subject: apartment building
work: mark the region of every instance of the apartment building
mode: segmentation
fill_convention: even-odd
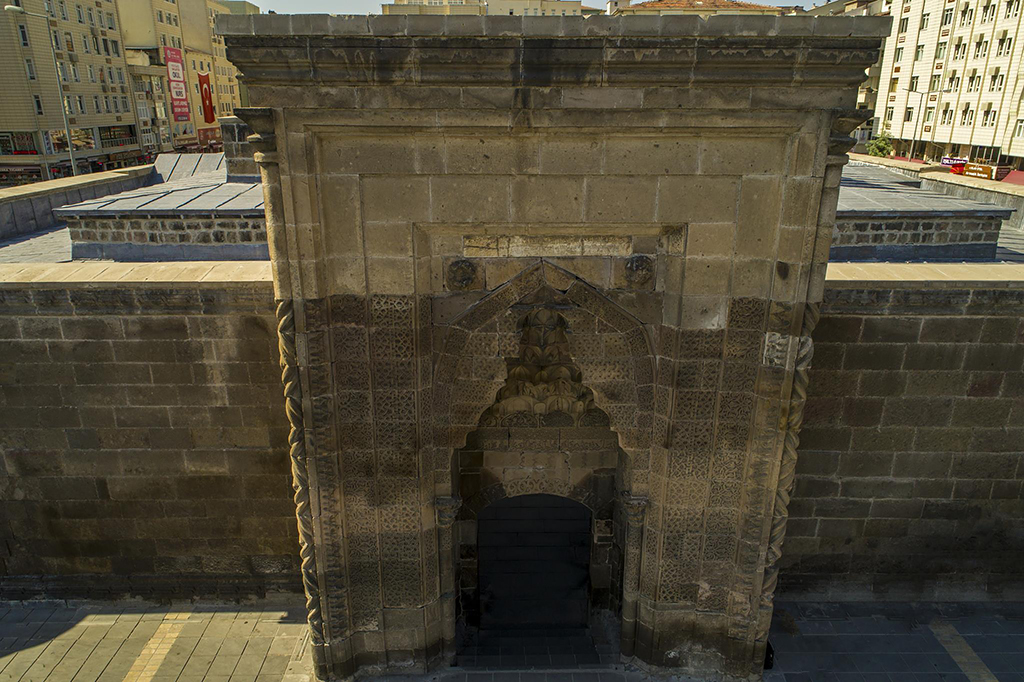
[[[814,16],[872,16],[886,13],[891,2],[884,0],[834,0],[808,9],[805,13]],[[880,83],[881,59],[866,71],[866,80],[859,86],[858,93],[857,108],[875,112]],[[857,141],[856,151],[864,152],[866,143],[875,135],[878,128],[878,119],[873,117],[855,130],[852,135]],[[884,54],[885,40],[880,51]]]
[[[652,0],[631,4],[630,0],[608,0],[607,5],[607,13],[613,15],[695,15],[706,17],[716,14],[781,15],[787,11],[769,4],[745,2],[737,0]]]
[[[583,6],[580,0],[395,0],[394,4],[382,4],[382,14],[459,15],[484,15],[529,16],[575,16],[603,13],[597,9]]]
[[[896,0],[882,5],[881,12],[894,16],[893,32],[887,40],[881,60],[876,108],[877,130],[885,125],[893,136],[897,154],[937,160],[945,156],[964,157],[976,162],[996,162],[1020,168],[1024,162],[1024,82],[1021,78],[1021,0]]]
[[[153,115],[145,119],[152,134],[145,139],[158,139],[162,151],[168,145],[178,151],[211,151],[219,149],[222,143],[216,117],[228,115],[242,103],[234,67],[226,59],[223,40],[213,34],[213,20],[217,13],[233,11],[226,4],[215,0],[118,0],[126,42],[130,50],[136,96],[148,106],[142,110]],[[246,13],[259,12],[256,6],[246,2],[236,4]]]
[[[62,108],[67,112],[72,147],[79,172],[101,171],[148,161],[140,142],[123,37],[116,7],[112,0],[6,0],[28,12],[47,15],[47,19],[11,12],[0,12],[0,144],[0,186],[9,186],[72,175],[68,136],[65,131]],[[56,50],[56,70],[50,47],[51,40]],[[63,90],[63,102],[58,91],[58,80]]]

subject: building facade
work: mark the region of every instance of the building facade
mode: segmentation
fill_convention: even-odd
[[[889,3],[884,0],[834,0],[807,10],[807,14],[814,16],[870,16],[881,15],[889,11]],[[867,78],[860,86],[858,91],[857,108],[876,112],[881,69],[880,61],[867,69]],[[863,145],[872,138],[878,129],[878,117],[873,117],[855,130],[853,135],[857,141],[857,151],[864,151]]]
[[[578,16],[601,12],[583,5],[579,0],[397,0],[392,4],[382,4],[382,14],[405,15],[487,15],[525,16]]]
[[[148,158],[141,144],[131,88],[126,46],[115,3],[107,0],[92,4],[70,0],[23,0],[13,3],[29,12],[48,15],[48,20],[24,14],[0,11],[0,85],[4,94],[0,99],[0,187],[72,175],[62,107],[66,110],[79,172],[101,171],[139,163]],[[56,70],[50,48],[50,40],[56,49]],[[63,102],[58,93],[58,80],[63,90]]]
[[[716,14],[781,15],[786,12],[781,8],[759,3],[744,2],[737,0],[654,0],[631,4],[629,0],[608,0],[606,13],[614,15],[695,15],[706,17]]]
[[[119,2],[118,7],[124,27],[125,39],[133,52],[136,97],[146,105],[142,111],[154,115],[140,121],[140,126],[152,130],[145,139],[156,141],[162,152],[171,148],[181,151],[209,151],[219,149],[222,143],[217,117],[229,115],[242,103],[233,66],[226,60],[222,39],[213,35],[212,22],[217,13],[230,13],[233,9],[212,0],[147,0],[143,2]],[[249,13],[258,12],[258,8],[250,3],[237,3]]]
[[[1021,28],[1021,0],[983,0],[979,2],[931,0],[885,3],[880,11],[894,16],[893,32],[886,44],[880,66],[876,116],[878,129],[887,128],[893,136],[897,154],[937,161],[944,156],[964,157],[977,162],[999,162],[1019,168],[1024,161],[1024,109],[1021,104],[1024,84],[1020,77],[1020,62],[1024,54],[1018,38]]]

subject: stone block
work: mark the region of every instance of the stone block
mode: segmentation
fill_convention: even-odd
[[[737,218],[737,201],[739,189],[739,181],[732,179],[702,176],[682,176],[661,178],[658,188],[658,206],[657,219],[661,222],[702,223],[734,223]]]
[[[510,181],[505,177],[467,176],[436,176],[430,179],[430,198],[429,205],[433,220],[443,222],[504,222],[510,219]]]
[[[585,210],[586,220],[592,222],[649,222],[654,221],[658,188],[656,179],[640,177],[628,177],[606,176],[588,178],[586,187]]]

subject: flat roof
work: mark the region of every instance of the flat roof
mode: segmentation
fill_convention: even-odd
[[[837,218],[883,218],[920,216],[924,217],[971,216],[984,217],[1009,218],[1014,210],[1005,207],[921,189],[919,180],[877,166],[854,162],[844,166],[839,195]]]

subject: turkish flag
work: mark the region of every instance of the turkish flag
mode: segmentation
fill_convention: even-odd
[[[199,73],[198,77],[200,88],[204,120],[207,123],[214,123],[216,119],[216,114],[213,103],[211,86],[209,73]]]

